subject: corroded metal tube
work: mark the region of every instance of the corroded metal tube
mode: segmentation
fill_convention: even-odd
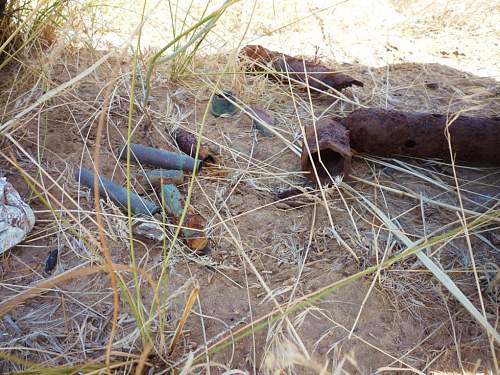
[[[179,170],[155,169],[157,170],[146,171],[143,180],[143,185],[145,186],[150,183],[154,187],[159,187],[164,184],[171,184],[178,185],[182,184],[184,179],[184,175],[183,171]]]
[[[446,135],[448,131],[455,160],[492,165],[500,165],[500,118],[488,118],[461,116],[450,122],[444,114],[416,113],[379,109],[358,109],[341,121],[350,133],[351,147],[359,152],[383,156],[403,155],[424,158],[438,158],[450,161],[450,146]]]
[[[200,216],[188,210],[183,224],[182,233],[187,245],[192,249],[196,251],[204,250],[208,245],[208,239],[205,235],[203,229],[202,221]],[[184,202],[181,193],[174,184],[164,184],[162,187],[162,194],[166,212],[172,216],[177,224],[184,209]]]
[[[149,147],[139,144],[130,144],[131,155],[131,159],[139,163],[151,164],[160,168],[181,170],[186,171],[194,171],[192,170],[200,171],[202,166],[201,161],[188,156],[155,148]],[[127,159],[127,150],[125,144],[120,154],[121,159]]]
[[[127,189],[100,175],[99,180],[99,194],[102,196],[108,196],[111,200],[119,205],[123,208],[127,209],[128,205],[128,194]],[[152,215],[156,213],[161,209],[153,202],[140,196],[136,193],[130,192],[130,199],[131,209],[133,214]],[[81,184],[92,189],[94,188],[94,175],[91,171],[81,167],[81,170],[75,173],[75,179]]]
[[[303,58],[290,56],[283,53],[269,50],[259,45],[248,45],[241,50],[240,56],[245,58],[251,61],[251,67],[255,70],[263,70],[270,64],[279,74],[272,75],[278,80],[288,82],[287,76],[296,81],[306,83],[306,73],[309,86],[319,90],[325,90],[332,88],[339,90],[352,86],[363,86],[363,83],[346,74],[335,72],[330,68],[326,66],[305,60]]]
[[[307,177],[316,182],[316,176],[314,172],[313,163],[319,178],[320,182],[327,181],[338,176],[346,175],[350,172],[352,155],[349,143],[349,133],[341,123],[331,119],[326,118],[317,122],[315,126],[308,127],[305,131],[305,138],[302,149],[301,164],[302,170],[308,173]]]
[[[307,172],[310,179],[315,180],[312,166],[313,162],[321,181],[328,180],[330,176],[347,175],[350,169],[351,159],[353,151],[381,156],[395,156],[399,155],[423,158],[436,158],[451,161],[450,145],[454,160],[486,165],[500,166],[500,118],[488,118],[461,116],[450,120],[444,115],[439,114],[404,112],[380,109],[358,109],[339,122],[329,119],[318,121],[315,134],[314,127],[306,128],[306,141],[311,151],[312,161],[304,144],[302,152],[302,169]]]

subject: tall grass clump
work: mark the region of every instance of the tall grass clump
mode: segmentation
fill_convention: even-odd
[[[20,60],[20,54],[32,51],[38,51],[42,50],[48,46],[54,41],[57,30],[61,27],[62,23],[65,19],[65,8],[68,4],[68,0],[23,1],[17,0],[12,1],[0,0],[0,69],[8,65],[13,60]]]

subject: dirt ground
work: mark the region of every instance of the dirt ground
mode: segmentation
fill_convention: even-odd
[[[451,166],[443,162],[405,158],[385,159],[360,155],[354,159],[353,176],[373,184],[354,179],[344,181],[360,195],[350,195],[347,190],[326,187],[326,202],[300,172],[300,159],[277,137],[266,137],[254,132],[249,116],[241,113],[229,118],[215,118],[209,113],[203,126],[204,142],[220,155],[221,173],[205,169],[195,180],[191,206],[204,217],[211,250],[203,255],[193,253],[178,239],[167,265],[168,277],[160,288],[166,322],[164,333],[171,340],[193,286],[201,289],[174,353],[168,357],[166,347],[148,357],[156,373],[185,366],[190,351],[203,359],[191,373],[221,373],[232,368],[247,373],[319,373],[324,365],[332,373],[360,374],[377,373],[494,373],[493,352],[483,329],[413,255],[374,276],[363,277],[280,320],[209,356],[211,372],[206,370],[204,349],[277,308],[376,264],[406,248],[403,242],[361,201],[363,196],[377,206],[413,241],[445,232],[460,225],[456,211],[378,188],[384,186],[458,207],[457,180],[464,208],[481,213],[499,203],[500,170],[491,168],[458,167],[456,181]],[[81,267],[102,264],[102,255],[82,240],[85,228],[97,238],[94,196],[75,182],[74,174],[80,166],[91,167],[104,89],[117,66],[121,69],[114,86],[100,153],[101,174],[124,184],[126,164],[116,157],[127,134],[130,91],[129,58],[113,59],[24,118],[14,136],[24,151],[8,143],[1,149],[38,181],[43,197],[36,196],[13,165],[2,158],[1,171],[34,209],[38,224],[23,243],[0,257],[0,301],[5,301],[40,281]],[[387,55],[375,58],[382,47],[374,43],[372,60],[354,57],[358,48],[369,48],[371,20],[362,24],[366,10],[356,22],[358,32],[344,26],[345,40],[360,38],[347,57],[348,44],[324,43],[333,53],[319,53],[319,60],[364,82],[364,87],[344,90],[345,97],[319,96],[310,101],[303,89],[278,85],[261,76],[229,74],[222,78],[221,87],[232,90],[242,103],[266,108],[276,119],[281,134],[294,145],[301,146],[301,126],[312,125],[312,117],[345,116],[360,105],[414,111],[450,113],[466,110],[469,115],[500,116],[499,59],[473,56],[478,40],[472,32],[457,52],[439,30],[426,39],[417,30],[396,34],[397,44],[386,40]],[[47,367],[103,361],[110,332],[113,306],[109,277],[103,272],[59,284],[9,311],[0,320],[0,349]],[[209,73],[222,69],[233,56],[222,51],[195,58],[191,73],[171,80],[166,65],[156,71],[149,107],[142,106],[143,80],[135,99],[133,142],[170,150],[178,150],[170,134],[177,127],[198,131],[216,78]],[[498,222],[469,235],[474,256],[472,263],[464,235],[425,250],[479,309],[480,301],[471,265],[476,266],[488,321],[499,324],[498,275],[500,232]],[[116,264],[136,264],[158,281],[165,261],[164,244],[135,236],[132,250],[128,238],[127,216],[110,202],[101,201],[112,258]],[[46,90],[26,68],[13,66],[0,72],[2,122],[39,97]],[[131,303],[122,289],[113,359],[117,361],[141,353],[143,346]],[[69,80],[91,65],[103,53],[83,50],[61,51],[45,72],[44,80],[51,89]],[[147,279],[140,277],[138,291],[130,273],[122,273],[123,281],[131,294],[139,293],[144,304],[143,315],[148,316],[153,294]],[[312,46],[296,51],[307,42],[291,43],[299,28],[263,45],[314,57]],[[132,165],[133,190],[160,202],[158,192],[140,184],[141,166]],[[309,193],[287,201],[276,200],[276,192],[298,186],[308,189]],[[57,266],[51,276],[42,271],[50,250],[61,248]],[[0,373],[20,370],[22,366],[0,358]],[[482,41],[484,50],[493,49],[499,44],[489,33]],[[391,12],[404,18],[404,2],[391,2]],[[316,26],[323,30],[333,19],[323,14]],[[151,330],[157,337],[160,326],[153,313]],[[117,371],[132,374],[133,364],[123,364]],[[358,2],[339,10],[344,12],[360,10]],[[461,24],[449,26],[449,36],[459,32]],[[324,41],[338,38],[328,27]],[[427,58],[440,50],[447,52],[437,59]],[[334,232],[343,239],[351,251],[337,241]],[[186,196],[190,179],[179,189]],[[51,202],[56,209],[50,212],[43,200]],[[433,39],[433,48],[425,48],[428,40]],[[171,239],[173,225],[165,227]],[[409,57],[408,43],[416,55]],[[18,73],[24,78],[14,85]],[[403,28],[401,21],[392,28]]]

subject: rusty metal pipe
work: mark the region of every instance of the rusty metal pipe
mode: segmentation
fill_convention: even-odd
[[[127,189],[102,176],[99,176],[99,194],[102,196],[108,196],[110,200],[116,203],[126,210],[128,206],[128,193]],[[140,196],[134,192],[130,192],[130,202],[132,214],[153,215],[159,211],[160,207],[153,202]],[[94,188],[94,175],[91,171],[81,167],[80,171],[75,173],[75,179],[82,185],[92,189]]]
[[[350,172],[352,155],[349,142],[349,133],[341,123],[332,119],[324,118],[316,123],[316,126],[311,126],[305,129],[305,140],[302,148],[301,165],[303,171],[307,172],[307,177],[312,180],[316,181],[313,165],[315,166],[320,182],[327,181],[337,176],[346,175]]]
[[[192,170],[200,171],[202,166],[201,160],[195,160],[194,158],[184,155],[155,148],[149,147],[139,144],[130,144],[131,155],[131,159],[139,163],[151,164],[160,168],[181,170],[186,171],[194,171]],[[120,159],[127,159],[127,150],[125,145],[120,153]]]
[[[436,158],[448,161],[451,159],[448,135],[450,139],[454,160],[479,164],[500,166],[500,118],[488,118],[460,116],[450,122],[445,115],[437,114],[404,112],[380,109],[358,109],[340,121],[329,119],[320,120],[316,125],[316,132],[314,127],[306,128],[306,136],[302,151],[302,169],[307,172],[310,179],[316,181],[312,166],[316,167],[320,182],[328,181],[332,177],[340,175],[347,176],[350,170],[351,160],[353,152],[366,153],[382,156],[395,156],[399,155],[423,158]],[[309,147],[312,159],[307,151],[306,142]]]
[[[352,86],[363,86],[363,83],[346,74],[335,72],[330,68],[324,65],[305,60],[303,58],[290,56],[283,53],[269,50],[259,45],[248,45],[241,50],[240,56],[251,61],[250,67],[255,70],[264,70],[269,64],[280,74],[270,75],[280,81],[288,82],[287,75],[293,81],[297,81],[302,83],[306,83],[306,73],[309,86],[318,90],[325,90],[332,88],[339,90]]]
[[[450,161],[450,150],[446,133],[448,128],[453,153],[456,161],[460,161],[493,165],[500,165],[500,118],[488,118],[461,116],[449,123],[446,115],[425,113],[416,113],[379,109],[360,109],[353,112],[341,121],[350,133],[351,147],[358,152],[384,156],[402,155],[423,158],[437,158]]]

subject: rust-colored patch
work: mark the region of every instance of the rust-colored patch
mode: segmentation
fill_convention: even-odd
[[[227,177],[229,173],[229,170],[224,167],[220,164],[220,159],[216,157],[214,163],[208,163],[204,164],[206,165],[203,169],[203,175],[208,177],[223,178]]]
[[[383,156],[402,155],[425,158],[437,158],[450,160],[450,152],[446,132],[448,120],[446,115],[437,114],[404,112],[380,109],[360,109],[353,112],[341,122],[349,129],[352,148],[359,152],[368,153]],[[493,119],[477,117],[460,116],[448,126],[453,152],[457,161],[474,162],[495,165],[500,165],[500,118]]]
[[[192,157],[195,157],[197,142],[196,137],[191,133],[183,129],[178,128],[175,133],[175,139],[181,151]],[[205,145],[201,145],[199,151],[199,159],[205,162],[215,163],[215,156],[213,152]]]
[[[282,74],[276,75],[272,75],[278,80],[287,82],[286,76],[288,75],[292,81],[306,82],[306,73],[309,86],[321,90],[325,90],[332,88],[339,90],[352,86],[363,86],[363,83],[346,74],[334,72],[332,68],[296,57],[291,56],[278,52],[269,50],[259,45],[248,45],[241,50],[240,55],[245,57],[253,62],[251,68],[258,70],[264,70],[264,66],[268,66]]]
[[[352,153],[350,148],[349,133],[342,124],[332,119],[325,118],[317,122],[315,127],[313,126],[306,128],[305,134],[305,138],[310,151],[311,159],[304,142],[302,149],[301,164],[303,171],[309,172],[307,177],[316,182],[316,177],[314,173],[313,164],[315,166],[320,182],[327,181],[332,177],[348,175],[351,165]]]
[[[203,231],[204,229],[203,221],[200,215],[193,213],[188,213],[185,221],[185,225],[187,228],[194,229],[193,231],[189,230],[190,229],[182,231],[186,237],[186,242],[189,247],[195,251],[201,251],[208,247],[208,239]]]

